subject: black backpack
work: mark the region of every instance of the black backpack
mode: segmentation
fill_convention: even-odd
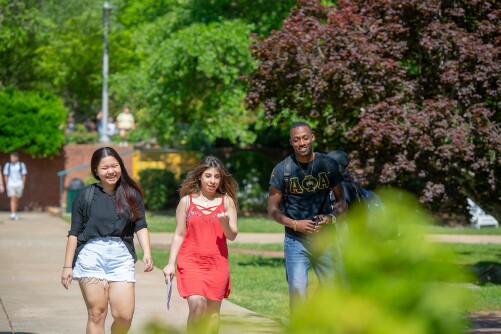
[[[373,212],[375,210],[383,210],[384,208],[383,203],[378,195],[372,191],[364,188],[357,182],[352,182],[351,185],[357,195],[357,201],[364,203],[369,212]]]

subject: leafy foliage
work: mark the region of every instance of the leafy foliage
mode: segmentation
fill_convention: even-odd
[[[256,116],[246,112],[241,102],[245,96],[245,83],[240,79],[251,71],[254,65],[248,49],[250,42],[248,35],[252,32],[263,35],[280,26],[290,7],[294,5],[294,0],[268,1],[154,0],[114,0],[109,2],[112,7],[109,17],[109,116],[116,116],[126,104],[135,114],[138,125],[137,139],[156,141],[161,144],[186,145],[192,148],[206,148],[217,139],[235,143],[251,143],[256,136],[247,128],[256,121]],[[101,106],[102,88],[103,21],[103,1],[94,0],[37,1],[33,0],[0,0],[0,88],[11,87],[22,90],[46,90],[62,98],[65,106],[71,110],[77,122],[94,117]],[[174,80],[180,69],[183,73],[179,82]],[[170,56],[165,65],[160,63],[165,60],[165,52]],[[222,124],[219,129],[214,129],[214,124]],[[229,124],[238,124],[234,131]],[[179,53],[172,53],[169,46]],[[185,106],[187,111],[179,112]]]
[[[43,12],[55,22],[49,32],[51,36],[50,42],[40,48],[40,68],[50,88],[64,99],[66,105],[74,111],[77,119],[82,120],[88,117],[94,118],[102,103],[102,72],[103,50],[103,16],[102,1],[86,0],[85,7],[81,2],[65,1],[64,4],[52,2],[43,6]],[[109,72],[113,73],[121,71],[135,65],[133,52],[130,48],[130,33],[117,23],[115,12],[118,8],[114,7],[108,15],[109,27],[108,41],[109,45]],[[120,110],[121,106],[110,96],[110,110]]]
[[[246,143],[253,142],[254,136],[247,129],[250,118],[241,102],[245,95],[245,83],[239,79],[242,73],[248,73],[253,67],[253,62],[246,48],[249,43],[249,27],[238,21],[227,21],[220,23],[212,23],[208,25],[194,24],[175,33],[163,43],[149,63],[148,70],[150,79],[144,92],[150,106],[149,114],[145,122],[154,130],[159,143],[172,145],[173,141],[184,142],[199,138],[198,141],[213,143],[216,138],[226,138],[233,142],[240,141]],[[187,124],[183,131],[173,125],[181,122]]]
[[[175,198],[177,187],[174,173],[165,169],[151,168],[144,169],[139,172],[140,183],[144,194],[145,205],[147,209],[156,210],[164,209],[168,204],[172,204]]]
[[[218,139],[230,143],[250,143],[256,138],[249,126],[256,122],[256,115],[246,112],[242,104],[245,94],[245,84],[241,79],[253,69],[253,61],[249,55],[250,33],[268,34],[271,29],[278,28],[294,2],[290,0],[282,1],[214,1],[208,0],[190,1],[163,0],[159,2],[134,0],[124,3],[120,7],[118,20],[131,32],[130,44],[135,53],[138,64],[111,76],[111,92],[117,101],[127,102],[137,111],[138,127],[143,138],[154,137],[158,143],[205,150]]]
[[[280,28],[282,22],[291,7],[295,6],[295,0],[289,0],[274,1],[264,0],[241,0],[237,1],[231,0],[190,0],[191,14],[192,19],[196,22],[200,22],[207,23],[220,21],[222,17],[231,20],[237,19],[253,25],[252,32],[262,36],[267,36],[272,30]]]
[[[350,228],[347,239],[342,242],[330,233],[324,234],[325,245],[336,245],[342,254],[346,283],[326,284],[305,303],[300,303],[291,313],[291,325],[287,333],[311,333],[311,327],[318,333],[405,333],[420,334],[459,333],[465,331],[467,326],[464,315],[471,301],[471,296],[466,288],[456,284],[460,279],[468,276],[454,261],[452,253],[446,251],[437,244],[425,242],[422,228],[432,221],[409,195],[392,191],[381,194],[386,206],[386,210],[377,212],[376,223],[367,228],[362,224],[364,213],[354,210],[348,217]],[[398,238],[381,241],[396,226],[400,232]]]
[[[273,161],[262,153],[253,151],[239,151],[232,154],[224,161],[225,165],[239,184],[237,195],[239,207],[245,212],[266,213],[268,198],[268,193],[270,173],[274,166]]]
[[[351,151],[353,167],[364,167],[369,182],[397,185],[421,194],[421,201],[439,210],[438,202],[464,212],[465,198],[470,196],[486,210],[501,220],[501,156],[500,109],[501,85],[499,78],[501,67],[501,8],[499,2],[488,0],[475,1],[463,0],[389,1],[371,0],[339,1],[338,7],[326,6],[315,0],[301,0],[284,23],[283,28],[264,40],[256,39],[251,51],[260,64],[249,81],[249,90],[246,100],[251,109],[262,107],[269,118],[279,119],[292,109],[300,116],[317,123],[320,148],[340,148]]]
[[[32,92],[23,92],[12,89],[7,89],[0,92],[0,131],[0,150],[7,153],[13,151],[19,150],[35,156],[49,156],[58,154],[64,142],[63,127],[65,123],[67,112],[60,99],[48,93]]]
[[[83,124],[76,124],[75,127],[74,132],[68,134],[66,138],[67,142],[73,144],[91,144],[97,142],[99,139],[99,134],[96,132],[91,132],[87,130]]]
[[[37,1],[18,1],[0,0],[0,88],[11,87],[15,87],[21,89],[32,89],[37,87],[37,81],[40,80],[40,74],[38,70],[38,48],[42,46],[47,40],[47,36],[39,32],[45,30],[48,23],[41,18],[35,5]]]

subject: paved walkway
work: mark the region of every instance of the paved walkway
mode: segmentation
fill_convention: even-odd
[[[450,234],[435,234],[431,235],[427,235],[427,239],[433,241],[449,243],[458,243],[479,244],[486,244],[490,243],[495,244],[501,244],[501,235],[472,235]]]
[[[0,333],[84,333],[87,317],[85,305],[77,282],[73,282],[68,291],[60,284],[60,276],[64,259],[67,232],[70,226],[61,219],[46,213],[20,213],[20,221],[11,221],[7,212],[0,212]],[[136,269],[136,310],[130,334],[145,333],[144,326],[151,322],[172,327],[178,331],[184,332],[188,311],[187,302],[178,295],[176,285],[173,289],[170,312],[166,308],[166,288],[162,271],[156,267],[151,273],[144,273],[142,262],[138,261]],[[281,330],[276,323],[225,300],[222,305],[222,322],[221,333],[276,333]],[[105,333],[109,333],[111,315],[109,314]],[[170,243],[171,239],[161,235],[161,239]],[[238,320],[238,329],[234,323]]]

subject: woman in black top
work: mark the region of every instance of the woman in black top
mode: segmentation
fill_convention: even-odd
[[[133,242],[133,236],[135,231],[144,254],[143,260],[147,273],[153,269],[148,230],[146,224],[142,193],[137,183],[128,175],[122,159],[116,151],[108,146],[95,151],[91,160],[91,170],[94,177],[100,181],[81,190],[74,200],[72,208],[72,222],[68,237],[61,281],[66,290],[73,279],[78,280],[88,311],[87,333],[103,333],[109,303],[114,321],[111,329],[112,333],[125,333],[130,329],[135,306],[135,281],[134,264],[137,259]],[[85,196],[89,190],[92,196]]]

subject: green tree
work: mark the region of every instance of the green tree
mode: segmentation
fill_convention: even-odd
[[[22,89],[29,89],[36,88],[40,78],[38,67],[38,49],[48,41],[47,37],[44,33],[50,23],[42,18],[36,6],[37,1],[20,1],[0,0],[0,88],[5,87],[16,87]]]
[[[50,31],[51,41],[40,49],[40,67],[46,81],[54,92],[63,98],[65,105],[75,112],[79,120],[89,117],[93,118],[101,107],[102,95],[103,26],[103,2],[96,0],[88,0],[83,4],[78,1],[47,2],[42,6],[44,14],[54,22]],[[113,8],[109,17],[109,73],[116,73],[137,64],[133,50],[131,49],[130,32],[118,21],[116,12],[119,8]],[[110,110],[119,108],[111,95],[110,100]]]
[[[259,0],[189,0],[189,6],[193,22],[209,23],[212,22],[220,22],[222,18],[229,20],[233,20],[237,19],[253,25],[252,32],[260,36],[268,36],[272,31],[281,27],[282,22],[286,17],[290,10],[295,4],[296,0],[283,0],[279,1]]]
[[[138,65],[112,75],[110,89],[115,99],[133,107],[139,121],[138,131],[144,139],[152,135],[162,144],[182,143],[197,147],[204,147],[218,139],[227,141],[248,143],[253,141],[254,129],[249,129],[249,124],[254,124],[258,117],[242,110],[243,79],[250,71],[252,61],[248,56],[249,34],[267,35],[273,29],[280,27],[282,20],[294,4],[293,0],[281,1],[213,1],[207,0],[187,1],[165,0],[160,2],[132,0],[121,8],[118,20],[131,30],[131,40]],[[236,125],[234,132],[228,124],[232,122]],[[212,124],[222,124],[218,131]],[[175,80],[177,75],[181,76],[180,81]],[[212,61],[214,69],[209,68]]]
[[[153,130],[160,143],[171,144],[175,141],[182,142],[190,142],[195,145],[205,142],[212,143],[219,137],[235,142],[251,143],[254,139],[254,134],[248,131],[248,126],[253,120],[252,116],[246,112],[242,102],[245,95],[245,83],[240,78],[242,74],[250,72],[253,68],[253,62],[248,51],[250,27],[239,21],[225,21],[220,23],[200,24],[193,24],[186,28],[176,32],[159,47],[154,56],[149,59],[148,66],[149,79],[144,91],[149,107],[147,120],[142,124]],[[182,131],[178,131],[181,122],[186,124]],[[203,142],[193,142],[198,140]]]
[[[110,74],[110,96],[115,105],[127,105],[133,109],[140,120],[149,116],[145,111],[150,106],[144,97],[144,88],[147,84],[148,79],[148,71],[147,64],[150,58],[154,56],[161,44],[170,37],[172,33],[187,26],[189,21],[189,11],[175,0],[167,1],[131,1],[116,11],[118,21],[125,27],[116,34],[128,35],[130,51],[134,56],[129,58],[133,60],[128,62],[118,71]],[[140,125],[137,130],[144,133],[143,137],[148,137],[152,133],[146,128]]]
[[[64,134],[63,134],[67,113],[60,99],[48,93],[40,92],[24,92],[13,89],[0,90],[0,136],[0,148],[3,152],[22,151],[32,155],[44,157],[58,154],[64,142]]]

